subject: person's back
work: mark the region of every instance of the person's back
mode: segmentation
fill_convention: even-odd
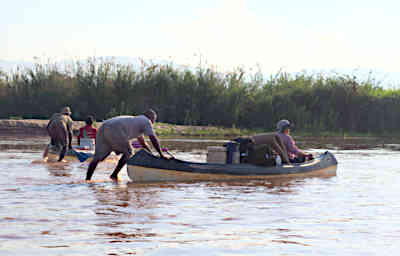
[[[49,126],[58,125],[58,126],[60,125],[65,126],[68,130],[72,130],[72,126],[73,122],[70,116],[66,115],[62,113],[54,113],[50,119],[48,126],[49,124]]]
[[[104,126],[112,127],[117,132],[123,133],[123,135],[127,140],[131,140],[135,138],[141,134],[147,135],[154,135],[152,124],[147,117],[143,115],[137,116],[120,116],[109,119],[103,122]]]
[[[80,128],[80,137],[81,139],[84,138],[96,139],[97,129],[91,125],[87,125],[85,126]]]

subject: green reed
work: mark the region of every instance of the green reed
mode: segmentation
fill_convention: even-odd
[[[194,68],[177,66],[172,63],[158,64],[143,61],[139,67],[131,65],[122,65],[109,60],[91,58],[83,62],[77,62],[62,66],[49,62],[44,64],[38,63],[31,69],[21,68],[9,74],[0,72],[0,118],[8,118],[12,116],[20,116],[24,118],[40,118],[45,119],[65,105],[71,106],[74,120],[83,120],[89,114],[94,115],[98,121],[118,115],[128,114],[132,115],[139,114],[151,107],[158,112],[160,122],[183,125],[231,127],[233,135],[244,128],[263,131],[275,131],[275,124],[279,119],[286,118],[294,122],[296,131],[309,133],[331,132],[341,134],[348,133],[397,134],[400,127],[400,91],[396,89],[385,89],[372,79],[361,81],[355,77],[337,74],[328,75],[316,74],[290,74],[286,72],[278,72],[277,74],[247,73],[241,68],[228,72],[219,72],[209,67],[199,66]]]

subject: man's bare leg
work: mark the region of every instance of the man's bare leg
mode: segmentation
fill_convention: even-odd
[[[49,145],[50,144],[46,145],[46,146],[43,153],[43,160],[45,161],[49,160],[48,159]]]
[[[123,154],[119,161],[118,162],[118,163],[115,169],[111,175],[110,177],[112,180],[116,180],[117,182],[118,178],[118,175],[123,166],[126,164],[129,157],[125,154]]]
[[[95,160],[93,159],[90,163],[88,167],[86,178],[86,180],[90,180],[97,166],[100,161],[99,160]]]
[[[65,146],[64,145],[60,153],[58,161],[61,162],[63,160],[66,153],[67,147]]]

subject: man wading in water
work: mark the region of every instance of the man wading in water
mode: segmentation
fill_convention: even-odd
[[[163,154],[157,137],[156,136],[152,125],[155,123],[157,116],[153,110],[149,109],[143,115],[137,116],[120,116],[112,118],[103,122],[97,133],[95,153],[93,159],[89,165],[87,171],[86,180],[90,180],[99,162],[102,161],[113,151],[117,154],[123,154],[111,176],[109,177],[114,180],[118,180],[118,174],[127,161],[133,154],[132,141],[133,139],[137,138],[142,147],[151,152],[151,151],[144,139],[144,135],[149,136],[152,144],[162,158],[166,158]]]
[[[49,149],[56,149],[59,153],[59,162],[63,161],[67,148],[67,142],[68,144],[68,149],[72,149],[72,126],[73,122],[70,116],[71,115],[71,111],[69,107],[64,107],[61,111],[61,113],[55,113],[51,118],[47,126],[47,130],[51,140],[50,144],[46,146],[45,150],[43,154],[44,161],[47,161],[48,153]]]

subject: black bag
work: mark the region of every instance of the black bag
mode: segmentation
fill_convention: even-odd
[[[248,149],[254,146],[254,141],[251,137],[247,137],[243,136],[244,137],[239,137],[233,140],[234,141],[238,143],[239,143],[240,161],[240,163],[247,163],[248,155]]]

